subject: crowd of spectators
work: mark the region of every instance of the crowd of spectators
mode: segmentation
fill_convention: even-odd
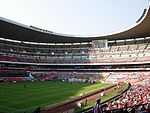
[[[129,112],[133,112],[133,113],[137,112],[141,112],[141,111],[145,112],[147,111],[145,110],[150,108],[150,78],[146,78],[148,79],[145,79],[141,81],[140,81],[136,84],[132,84],[132,87],[119,99],[110,103],[108,103],[107,102],[106,107],[103,107],[103,111],[110,112],[112,110],[117,109],[116,111],[117,113],[119,112],[121,113],[121,109],[123,113],[123,109],[126,110],[126,113]],[[137,106],[139,105],[143,105],[141,106],[136,108],[132,106]],[[133,107],[134,108],[127,109],[129,107]],[[124,109],[125,107],[126,109]]]
[[[95,72],[96,73],[92,72],[91,73],[81,72],[30,72],[18,70],[1,70],[0,73],[0,82],[10,82],[17,81],[15,82],[24,81],[33,81],[31,80],[36,81],[54,81],[58,82],[56,81],[69,82],[90,82],[94,83],[97,82],[101,82],[101,81],[104,77],[101,73]]]
[[[0,82],[16,82],[29,81],[34,80],[34,78],[30,77],[28,72],[27,71],[17,70],[0,70]]]
[[[45,80],[60,81],[79,81],[84,82],[82,81],[87,82],[102,82],[100,81],[104,78],[102,74],[100,73],[92,72],[94,73],[79,72],[33,72],[31,73],[33,77],[34,77],[38,80],[44,81]]]

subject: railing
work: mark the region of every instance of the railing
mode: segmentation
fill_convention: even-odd
[[[125,93],[131,88],[131,84],[129,83],[127,88],[121,92],[121,94],[115,96],[110,99],[105,101],[101,103],[102,107],[103,107],[105,103],[110,102],[117,100],[121,97],[122,97],[124,93]],[[93,107],[89,107],[91,108],[88,108],[78,112],[79,113],[93,113]]]

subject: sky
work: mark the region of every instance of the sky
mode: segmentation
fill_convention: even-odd
[[[22,24],[35,26],[39,28],[44,29],[58,33],[74,35],[96,35],[108,33],[116,32],[129,27],[135,24],[142,14],[144,9],[148,7],[148,4],[149,0],[0,0],[0,16],[20,23]]]

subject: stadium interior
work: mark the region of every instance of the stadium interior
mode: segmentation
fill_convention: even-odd
[[[121,97],[117,100],[113,102],[108,102],[107,106],[103,107],[104,112],[119,112],[119,110],[127,110],[130,112],[134,113],[133,109],[134,110],[145,111],[150,109],[150,43],[150,31],[149,33],[150,25],[150,9],[145,10],[145,14],[142,18],[134,27],[120,33],[103,36],[93,37],[78,37],[63,35],[55,34],[54,32],[37,28],[33,26],[26,26],[16,22],[0,17],[0,78],[0,82],[6,82],[45,81],[59,81],[68,82],[72,81],[102,83],[115,83],[124,82],[131,83],[131,88]],[[92,110],[87,113],[92,113]],[[142,106],[142,109],[139,108]]]

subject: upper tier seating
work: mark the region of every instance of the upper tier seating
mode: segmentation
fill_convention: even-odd
[[[91,43],[79,44],[63,45],[59,44],[51,45],[37,45],[31,44],[19,43],[4,41],[0,40],[0,61],[22,62],[29,63],[53,63],[51,64],[59,63],[63,64],[64,63],[108,63],[135,62],[141,62],[148,61],[150,60],[149,55],[150,57],[150,44],[148,43],[141,44],[125,45],[110,46],[109,48],[92,48],[92,47]]]

